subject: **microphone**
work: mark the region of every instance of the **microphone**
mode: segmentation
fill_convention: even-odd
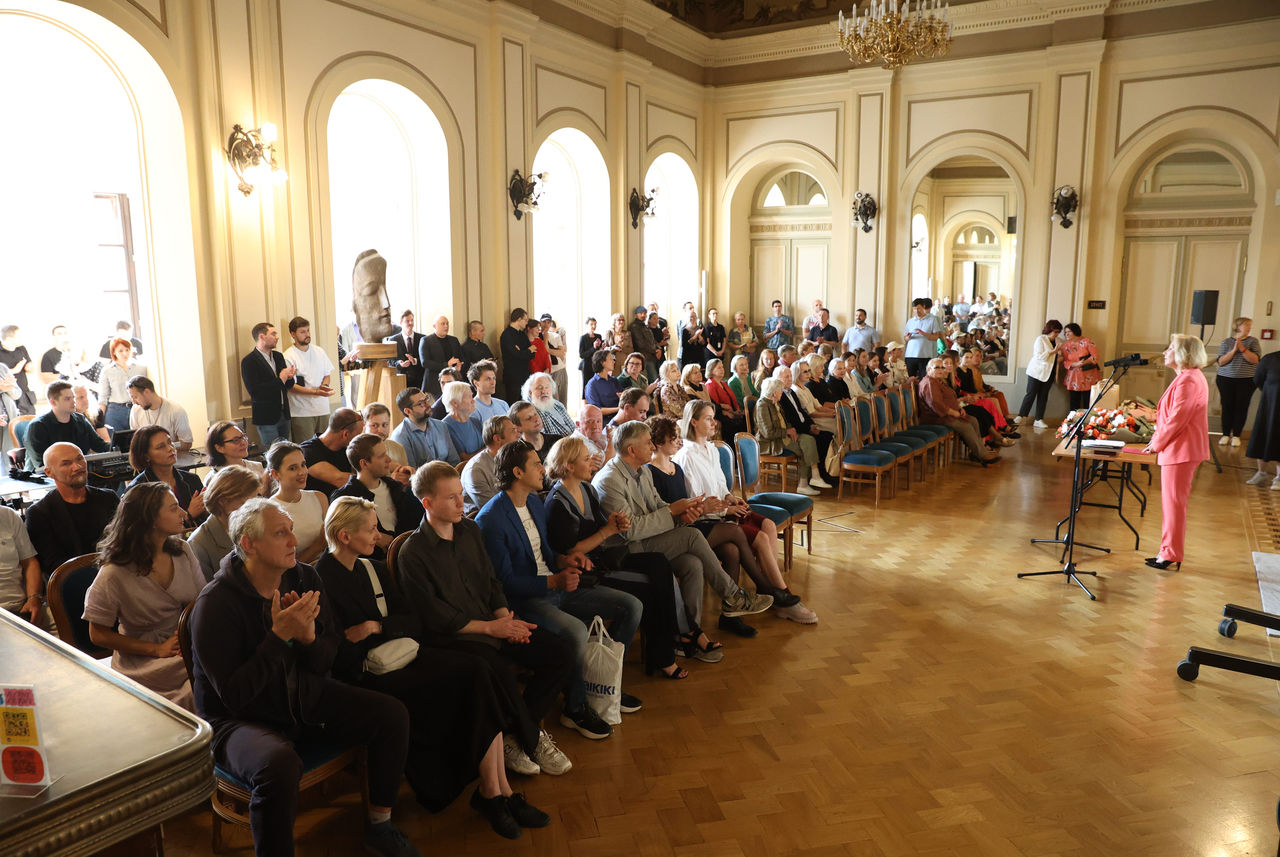
[[[1138,353],[1129,354],[1104,363],[1105,367],[1126,367],[1148,365],[1150,361],[1142,356]]]

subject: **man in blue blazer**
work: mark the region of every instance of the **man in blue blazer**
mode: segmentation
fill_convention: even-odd
[[[501,491],[487,502],[477,517],[493,566],[514,612],[573,643],[575,650],[575,672],[565,690],[566,704],[560,723],[595,741],[609,737],[613,730],[586,703],[586,689],[582,673],[587,640],[587,624],[596,616],[611,622],[611,637],[629,647],[641,620],[642,604],[635,596],[612,588],[587,585],[580,579],[581,572],[592,570],[591,560],[581,553],[555,555],[547,539],[545,507],[537,492],[542,489],[545,469],[534,448],[525,441],[519,439],[499,449],[496,464]],[[628,713],[640,710],[640,699],[620,693],[621,711]]]

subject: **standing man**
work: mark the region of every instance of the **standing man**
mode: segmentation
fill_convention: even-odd
[[[135,356],[140,356],[143,350],[141,341],[133,336],[133,328],[131,322],[127,320],[119,320],[115,326],[115,332],[106,339],[99,353],[99,358],[111,359],[110,344],[115,338],[121,338],[130,341]]]
[[[497,383],[497,365],[490,359],[486,358],[473,363],[467,373],[467,380],[474,386],[476,415],[484,422],[494,416],[506,416],[509,410],[509,404],[503,400],[494,396]]]
[[[670,339],[670,334],[668,321],[660,315],[659,306],[657,302],[651,302],[648,306],[649,312],[657,316],[657,331],[654,335],[656,345],[659,352],[657,355],[657,360],[659,364],[666,359],[666,346]]]
[[[251,421],[257,430],[261,447],[267,450],[277,439],[290,437],[290,405],[287,393],[296,383],[297,368],[288,365],[283,355],[275,349],[279,342],[279,333],[270,322],[260,322],[252,328],[251,335],[256,347],[241,359],[241,377],[252,403]]]
[[[628,327],[631,334],[633,349],[643,357],[646,375],[650,378],[656,378],[659,362],[659,353],[653,330],[648,324],[648,310],[643,306],[637,306],[634,311],[633,318]],[[628,355],[623,354],[620,359],[625,360]]]
[[[913,377],[921,378],[925,377],[929,361],[937,355],[936,342],[942,335],[943,328],[937,317],[929,313],[933,303],[930,298],[915,298],[912,303],[913,315],[906,323],[905,338],[905,358],[908,369]]]
[[[288,393],[290,420],[290,440],[300,443],[318,434],[327,423],[330,411],[329,398],[333,392],[329,385],[334,368],[326,352],[317,345],[313,345],[309,321],[299,315],[288,322],[293,345],[283,353],[287,363],[296,370],[295,383]]]
[[[551,367],[549,371],[556,385],[556,396],[562,404],[567,404],[567,372],[565,360],[567,352],[562,329],[556,324],[552,315],[544,312],[540,317],[540,334],[545,343],[551,363]]]
[[[464,375],[468,375],[471,367],[482,360],[493,361],[494,355],[485,340],[486,329],[483,323],[477,320],[473,320],[468,323],[467,336],[461,347]]]
[[[818,346],[826,343],[836,346],[839,342],[839,333],[836,327],[830,324],[830,313],[825,307],[818,310],[817,324],[807,328],[807,338]]]
[[[535,356],[535,349],[527,333],[528,313],[522,308],[517,307],[511,311],[508,326],[500,336],[500,349],[502,358],[503,382],[506,400],[513,403],[520,399],[522,386],[531,374],[530,363]]]
[[[860,348],[867,351],[871,351],[880,345],[880,332],[866,323],[867,315],[865,309],[857,309],[854,324],[847,329],[842,341],[844,351],[853,352]]]
[[[0,362],[9,367],[16,381],[17,389],[10,392],[20,415],[35,414],[35,401],[29,385],[29,375],[34,373],[36,369],[25,346],[21,343],[20,328],[16,325],[7,325],[0,329]]]
[[[90,422],[83,416],[75,411],[75,397],[71,383],[64,381],[56,381],[48,386],[46,393],[51,410],[31,421],[28,426],[24,444],[26,455],[26,469],[33,473],[38,472],[43,465],[43,456],[46,450],[58,443],[64,442],[75,446],[83,452],[108,452],[111,448],[110,443],[96,432]]]
[[[812,312],[804,320],[802,326],[802,331],[807,335],[812,328],[821,324],[820,314],[824,307],[822,299],[814,299],[812,306]]]
[[[394,337],[397,350],[396,358],[391,361],[391,366],[402,371],[406,378],[406,386],[421,388],[424,375],[424,370],[419,357],[421,344],[424,338],[423,334],[415,332],[415,318],[412,311],[406,309],[401,316],[401,332]]]
[[[80,374],[78,369],[87,361],[84,349],[75,350],[67,327],[63,325],[55,325],[51,332],[55,344],[43,354],[40,366],[40,378],[45,385],[57,380],[72,380]]]
[[[415,388],[407,388],[396,396],[396,405],[405,417],[392,433],[390,437],[404,447],[410,466],[417,468],[423,464],[435,460],[442,460],[456,466],[461,460],[447,426],[442,422],[429,416],[428,398],[424,392]]]
[[[56,490],[47,494],[27,510],[27,529],[44,573],[51,575],[63,562],[78,556],[95,552],[102,535],[114,516],[119,500],[114,491],[88,486],[88,469],[84,455],[74,443],[59,442],[45,449],[43,473],[54,481]]]
[[[448,318],[442,315],[435,320],[432,333],[422,338],[418,352],[423,374],[423,389],[435,399],[439,399],[441,391],[439,376],[440,371],[446,367],[451,367],[461,372],[462,361],[462,348],[457,338],[449,334],[450,324]]]
[[[967,330],[971,307],[968,296],[962,294],[952,308],[952,313],[960,327],[961,332]]]
[[[781,300],[773,300],[772,305],[772,316],[766,320],[764,327],[767,347],[778,351],[785,345],[791,344],[794,334],[794,321],[791,316],[783,314],[783,308]]]
[[[154,383],[148,376],[136,375],[129,379],[128,390],[133,406],[130,413],[129,428],[134,430],[151,425],[159,425],[165,428],[172,439],[178,441],[178,452],[185,452],[192,448],[194,440],[187,413],[177,402],[160,397],[156,391]]]

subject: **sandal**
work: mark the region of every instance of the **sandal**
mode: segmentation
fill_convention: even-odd
[[[723,644],[716,641],[709,641],[706,647],[701,646],[697,641],[697,637],[692,635],[680,637],[678,651],[685,657],[690,657],[706,663],[719,663],[723,658]]]
[[[670,680],[681,680],[687,678],[690,674],[688,670],[677,666],[674,662],[671,666],[677,667],[670,673],[666,672],[662,669],[655,669],[645,668],[646,675],[653,675],[656,673],[659,677]]]

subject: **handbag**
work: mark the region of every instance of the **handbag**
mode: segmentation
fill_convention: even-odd
[[[1078,368],[1083,372],[1097,370],[1099,367],[1097,363],[1092,361],[1087,361],[1082,363]]]
[[[582,669],[587,703],[607,724],[616,725],[621,722],[620,703],[622,671],[625,646],[609,636],[601,617],[596,615],[589,628]]]
[[[374,675],[383,675],[400,669],[415,661],[419,650],[419,643],[408,636],[390,640],[372,648],[366,653],[363,670]],[[386,599],[380,581],[372,564],[369,560],[361,558],[360,561],[369,576],[378,610],[383,618],[387,617]]]

